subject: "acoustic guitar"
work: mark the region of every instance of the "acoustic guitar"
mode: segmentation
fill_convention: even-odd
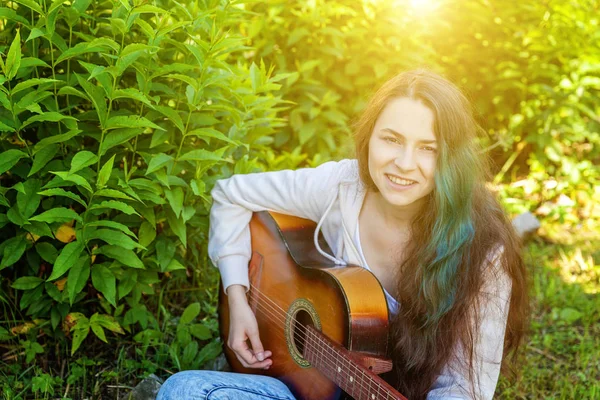
[[[226,345],[225,354],[234,372],[269,375],[278,378],[288,386],[298,400],[334,400],[343,392],[358,400],[393,399],[407,399],[377,375],[391,370],[392,362],[384,358],[387,353],[388,313],[384,292],[378,280],[367,270],[358,266],[337,266],[320,254],[313,245],[315,223],[309,220],[271,212],[254,213],[250,225],[252,244],[252,255],[249,265],[250,289],[248,293],[249,303],[256,316],[262,343],[272,352],[273,363],[269,370],[245,369]],[[219,316],[222,340],[226,343],[229,332],[229,312],[227,298],[221,286],[220,293]],[[327,242],[320,238],[320,248],[330,252]]]

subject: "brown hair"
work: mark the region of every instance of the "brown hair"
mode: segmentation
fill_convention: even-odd
[[[507,365],[508,354],[514,359],[526,329],[529,310],[526,272],[520,249],[520,242],[494,194],[484,184],[489,177],[487,159],[482,156],[476,139],[478,130],[469,102],[456,86],[437,74],[424,70],[403,72],[386,82],[371,99],[355,127],[355,139],[360,178],[369,190],[377,191],[368,169],[369,140],[377,118],[391,99],[405,97],[420,101],[434,112],[434,131],[439,144],[434,190],[427,197],[422,210],[412,222],[410,242],[398,267],[398,300],[401,305],[399,313],[393,321],[390,336],[393,341],[392,352],[394,371],[385,378],[394,382],[401,392],[411,400],[424,399],[443,368],[452,366],[467,371],[471,388],[464,388],[475,397],[479,383],[475,372],[475,341],[479,334],[480,312],[496,300],[501,301],[497,293],[487,293],[503,282],[510,282],[511,290],[504,343],[503,371]]]

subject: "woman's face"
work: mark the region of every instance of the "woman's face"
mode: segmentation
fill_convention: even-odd
[[[390,100],[376,121],[369,143],[369,153],[368,164],[370,175],[385,201],[391,205],[399,207],[407,206],[425,198],[434,188],[434,178],[438,147],[434,131],[434,116],[432,110],[419,101],[405,97],[401,97]]]

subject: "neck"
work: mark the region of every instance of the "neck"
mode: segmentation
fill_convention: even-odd
[[[368,192],[367,196],[371,198],[372,203],[384,226],[393,230],[401,230],[405,231],[409,230],[414,218],[420,210],[422,205],[425,200],[421,199],[411,204],[404,206],[395,206],[388,203],[383,197],[380,192]]]

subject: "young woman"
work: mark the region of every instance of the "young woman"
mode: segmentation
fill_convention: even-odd
[[[212,261],[219,267],[231,310],[228,345],[245,367],[268,369],[273,363],[268,343],[261,342],[255,317],[245,298],[249,286],[247,267],[251,252],[248,224],[253,212],[268,210],[316,220],[333,253],[323,255],[342,265],[349,263],[363,266],[373,272],[385,290],[391,317],[392,358],[396,367],[386,378],[409,399],[492,399],[505,355],[515,353],[524,333],[528,308],[525,269],[519,248],[519,242],[498,201],[486,187],[486,165],[476,141],[477,128],[469,103],[455,86],[437,74],[420,70],[403,73],[386,82],[374,95],[356,126],[356,160],[329,162],[315,168],[240,175],[218,181],[213,190],[209,251]],[[269,377],[204,371],[186,371],[174,375],[165,382],[157,399],[257,399],[261,398],[294,399],[287,387],[278,380]]]

